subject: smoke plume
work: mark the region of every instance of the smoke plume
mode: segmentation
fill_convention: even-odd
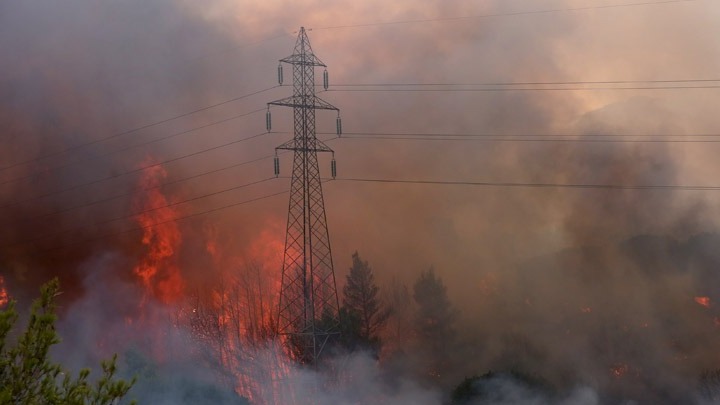
[[[252,401],[312,388],[320,404],[369,402],[441,404],[464,378],[495,372],[538,376],[553,390],[540,393],[508,377],[480,380],[494,395],[477,403],[694,403],[720,385],[704,374],[720,369],[719,255],[716,139],[718,94],[713,82],[695,89],[642,89],[657,80],[715,79],[720,63],[717,41],[720,7],[701,0],[638,5],[552,0],[530,3],[517,0],[398,2],[303,1],[290,4],[241,0],[124,2],[73,0],[62,2],[6,0],[0,7],[0,91],[0,275],[9,295],[26,304],[45,280],[60,277],[62,344],[55,355],[75,369],[117,352],[129,360],[124,370],[139,373],[138,398],[153,403],[198,403],[198,391],[219,403],[236,401],[236,390]],[[337,385],[322,373],[283,365],[284,380],[261,367],[278,359],[278,347],[258,345],[275,310],[287,204],[287,183],[292,159],[280,154],[282,178],[246,185],[271,178],[273,148],[291,137],[292,112],[273,109],[273,133],[263,134],[266,103],[289,95],[289,86],[275,87],[277,60],[291,54],[297,30],[306,26],[316,55],[328,65],[330,90],[319,95],[341,109],[346,136],[328,141],[338,162],[338,180],[323,184],[337,277],[342,282],[356,249],[371,263],[383,294],[410,290],[418,275],[432,266],[444,283],[457,314],[447,357],[455,362],[431,385],[412,370],[419,360],[408,349],[378,359],[358,354],[339,356],[331,368],[345,371]],[[492,86],[496,91],[403,91],[384,85],[371,92],[342,84],[427,84],[560,83],[549,85]],[[395,310],[394,330],[383,335],[387,348],[412,347],[412,297],[407,294],[407,311]],[[252,314],[252,327],[235,325],[244,335],[236,342],[218,341],[218,330],[230,330],[232,317],[202,325],[199,310]],[[634,186],[710,186],[708,190],[575,187],[510,187],[507,183]],[[433,185],[345,181],[349,178],[501,183],[507,186]],[[463,140],[401,139],[387,134],[487,135]],[[251,382],[217,373],[219,363],[260,375]],[[317,114],[319,138],[334,137],[334,115]],[[329,157],[322,157],[323,176],[329,174]],[[153,392],[142,378],[164,389]]]

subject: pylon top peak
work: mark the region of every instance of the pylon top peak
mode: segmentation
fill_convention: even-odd
[[[282,59],[279,61],[290,64],[294,64],[326,67],[326,65],[318,58],[314,55],[308,36],[304,27],[300,27],[300,30],[296,42],[293,55]]]

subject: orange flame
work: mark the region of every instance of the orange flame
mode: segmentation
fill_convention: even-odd
[[[278,304],[283,246],[283,228],[278,224],[269,224],[246,249],[243,255],[226,248],[232,237],[226,238],[218,228],[205,226],[205,248],[219,271],[216,278],[210,277],[218,284],[198,286],[189,292],[178,264],[178,252],[182,243],[182,236],[175,219],[181,214],[172,206],[172,200],[162,193],[159,187],[167,175],[165,169],[146,160],[140,187],[146,191],[135,200],[138,213],[134,218],[143,229],[142,242],[147,252],[133,270],[146,292],[145,296],[167,304],[183,303],[176,314],[177,325],[183,323],[189,326],[194,337],[207,349],[215,364],[221,364],[224,370],[218,377],[233,385],[236,391],[255,403],[289,403],[285,400],[277,400],[276,385],[286,380],[290,369],[290,364],[273,340],[275,322],[274,317]],[[155,348],[155,358],[164,358],[163,348]]]
[[[184,282],[174,257],[181,244],[181,235],[177,223],[173,220],[178,216],[176,210],[169,206],[169,201],[158,188],[167,173],[160,165],[147,168],[141,179],[141,187],[148,191],[137,198],[137,203],[140,213],[136,216],[136,220],[144,230],[142,242],[148,249],[145,258],[134,268],[134,272],[140,279],[146,289],[146,293],[164,303],[174,302],[181,298],[184,288]]]
[[[227,373],[222,375],[241,395],[258,404],[292,403],[284,399],[276,400],[279,390],[274,387],[286,380],[290,369],[289,361],[273,339],[280,284],[280,275],[283,244],[281,226],[270,223],[241,254],[228,246],[233,239],[214,226],[204,226],[205,249],[212,259],[216,268],[223,270],[208,289],[198,289],[195,296],[186,303],[191,306],[178,314],[180,322],[187,322],[195,338],[202,342],[210,351],[215,361],[222,366]]]
[[[699,297],[695,297],[694,299],[696,303],[705,307],[709,308],[711,302],[709,297],[705,296],[701,296]]]
[[[4,278],[0,275],[0,308],[1,308],[8,304],[9,300],[9,295],[5,286],[5,282]]]
[[[282,239],[282,230],[277,226],[269,226],[256,238],[250,246],[248,254],[251,260],[262,261],[272,274],[279,274],[282,268],[282,264],[284,247],[284,242]]]

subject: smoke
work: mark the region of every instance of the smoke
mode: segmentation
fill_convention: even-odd
[[[225,370],[211,347],[214,342],[198,340],[197,329],[193,329],[175,309],[149,299],[137,285],[118,279],[116,269],[123,266],[127,259],[115,254],[107,254],[83,264],[85,295],[64,310],[65,315],[58,325],[58,333],[64,338],[52,356],[75,372],[85,366],[92,365],[120,350],[119,375],[125,378],[137,377],[137,381],[129,396],[143,403],[172,404],[215,403],[220,404],[245,404],[249,399],[238,396],[234,388],[235,370]],[[295,403],[340,404],[362,403],[437,404],[442,402],[443,395],[440,391],[420,385],[402,376],[395,376],[393,384],[388,384],[378,361],[369,354],[361,352],[330,357],[326,365],[333,373],[299,366],[286,361],[283,367],[273,369],[273,363],[286,356],[277,342],[270,341],[249,347],[237,347],[236,351],[250,355],[242,360],[252,362],[250,366],[233,362],[253,384],[251,403]],[[196,312],[202,308],[193,303]],[[144,302],[141,308],[137,302]]]
[[[287,86],[132,132],[126,131],[274,86],[276,60],[291,54],[296,29],[306,26],[315,52],[328,66],[331,85],[358,83],[446,83],[553,82],[713,78],[718,70],[718,7],[702,1],[335,29],[343,25],[500,14],[579,7],[571,0],[524,1],[336,2],[175,1],[63,2],[10,0],[0,6],[0,72],[0,205],[0,272],[12,297],[26,299],[49,277],[61,277],[63,359],[76,368],[116,352],[138,351],[136,368],[179,378],[162,386],[175,387],[214,380],[213,363],[202,369],[182,354],[197,345],[190,330],[178,331],[174,312],[155,302],[134,271],[150,251],[136,214],[154,206],[137,203],[149,194],[142,182],[146,162],[161,162],[167,174],[157,189],[173,207],[172,216],[192,216],[176,223],[182,238],[168,258],[184,281],[186,298],[234,277],[255,283],[255,274],[267,275],[265,289],[276,279],[287,205],[285,195],[217,211],[213,210],[286,189],[285,178],[231,191],[220,191],[271,176],[271,160],[235,166],[273,153],[273,148],[289,138],[290,112],[273,110],[275,133],[194,155],[194,153],[264,132],[262,114],[250,113],[288,94]],[[718,215],[716,191],[627,190],[398,185],[335,181],[323,185],[338,280],[342,280],[356,249],[372,264],[382,291],[391,289],[391,279],[410,287],[419,273],[433,264],[459,314],[451,357],[461,359],[440,387],[416,382],[411,360],[398,363],[400,378],[393,389],[382,383],[384,366],[361,354],[340,360],[353,380],[320,400],[329,403],[366,401],[370,392],[391,403],[442,403],[450,389],[467,376],[516,369],[541,376],[563,394],[550,398],[526,391],[513,380],[494,380],[495,403],[609,403],[634,400],[640,403],[694,402],[701,372],[718,368]],[[716,89],[627,90],[420,93],[328,91],[319,95],[340,108],[346,133],[557,134],[582,142],[411,141],[347,138],[332,141],[340,177],[580,184],[716,186],[716,143],[660,143],[668,133],[678,142],[718,132]],[[412,334],[411,309],[399,324],[396,344]],[[334,117],[318,113],[320,137],[331,137]],[[295,378],[324,386],[324,376],[298,369]],[[644,135],[623,143],[596,142],[601,135]],[[187,391],[161,394],[180,403]],[[282,175],[289,173],[289,155],[281,155]],[[247,116],[187,132],[239,114]],[[155,350],[158,341],[174,350],[164,354]],[[161,403],[149,390],[145,398]]]
[[[479,378],[472,379],[466,390],[467,395],[458,393],[455,398],[461,403],[470,405],[475,404],[487,404],[498,405],[511,404],[534,405],[554,404],[563,405],[575,404],[582,405],[594,405],[599,403],[598,395],[592,389],[585,387],[573,389],[566,397],[558,398],[550,393],[544,392],[542,389],[525,384],[515,376],[508,374],[489,374]],[[476,399],[464,398],[469,395]]]
[[[0,64],[2,90],[0,124],[3,128],[2,173],[3,218],[2,245],[5,271],[16,291],[31,290],[54,274],[60,276],[69,298],[77,298],[82,281],[77,269],[83,261],[103,251],[121,251],[132,256],[143,253],[137,238],[133,216],[138,210],[134,202],[141,186],[138,181],[149,155],[159,163],[235,139],[238,133],[247,136],[242,119],[215,126],[213,131],[202,130],[183,132],[228,117],[247,107],[238,101],[204,115],[194,114],[144,129],[128,131],[259,89],[241,75],[224,71],[233,67],[203,59],[208,54],[237,48],[233,39],[220,34],[200,16],[177,2],[160,2],[150,5],[141,2],[103,3],[72,1],[60,5],[50,2],[5,2],[2,14],[2,47],[10,57]],[[166,168],[171,174],[163,191],[172,193],[179,202],[228,184],[228,179],[253,175],[228,169],[216,176],[189,181],[178,181],[198,173],[227,166],[210,164],[223,161],[229,153],[240,159],[258,152],[236,146],[168,163]],[[186,203],[179,212],[192,211]],[[182,44],[170,49],[171,43]]]

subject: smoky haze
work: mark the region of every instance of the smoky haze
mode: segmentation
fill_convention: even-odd
[[[148,252],[136,214],[153,207],[141,168],[161,163],[158,190],[173,208],[181,238],[163,265],[178,267],[186,296],[227,276],[247,263],[264,263],[261,271],[278,273],[287,208],[287,193],[225,209],[220,208],[287,190],[286,177],[236,189],[231,188],[271,177],[273,148],[291,137],[291,112],[273,108],[273,133],[229,144],[265,132],[263,112],[267,102],[290,95],[288,70],[283,87],[276,87],[276,61],[291,54],[297,30],[306,26],[315,54],[328,65],[331,90],[318,95],[341,109],[345,137],[328,141],[338,162],[338,180],[323,184],[337,278],[342,282],[355,250],[372,264],[382,292],[397,282],[410,288],[420,272],[433,267],[445,284],[457,314],[453,356],[465,360],[447,373],[440,387],[421,386],[407,369],[397,403],[439,403],[447,390],[467,376],[514,369],[542,377],[563,393],[558,401],[669,403],[695,402],[699,375],[718,366],[718,252],[718,191],[392,184],[343,181],[349,178],[509,183],[718,186],[715,138],[691,135],[719,133],[717,89],[578,89],[585,87],[642,87],[652,80],[715,79],[720,65],[720,7],[706,0],[604,8],[619,3],[540,0],[392,2],[304,1],[288,4],[242,0],[119,2],[9,0],[0,9],[0,139],[0,196],[0,271],[12,296],[25,301],[50,277],[61,277],[66,357],[74,367],[108,353],[127,350],[124,339],[104,340],[104,335],[142,334],[133,330],[120,332],[146,299],[134,269]],[[359,90],[342,84],[473,83],[559,82],[567,84],[506,86],[516,90],[420,92]],[[377,139],[368,134],[485,134],[497,140]],[[334,138],[334,115],[317,113],[319,138]],[[360,357],[349,362],[375,384],[370,360]],[[259,94],[191,114],[186,113],[262,90]],[[281,155],[281,177],[290,174],[290,155]],[[626,85],[571,84],[597,81],[632,81]],[[510,381],[500,389],[525,397]],[[321,157],[321,171],[329,176],[329,156]]]

